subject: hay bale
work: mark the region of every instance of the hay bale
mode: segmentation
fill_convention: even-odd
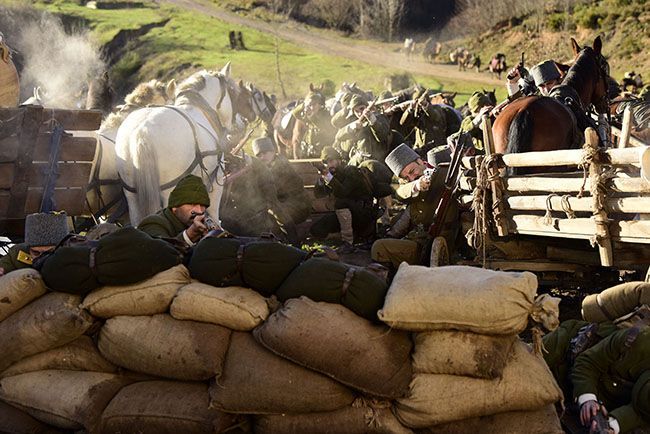
[[[248,414],[306,413],[335,410],[351,404],[354,399],[352,392],[342,385],[325,376],[297,365],[274,354],[258,344],[250,333],[234,332],[221,377],[212,381],[209,389],[211,406],[226,412]]]
[[[484,334],[498,334],[515,335],[524,330],[527,324],[529,313],[533,306],[537,288],[537,279],[534,274],[527,272],[518,273],[496,271],[466,266],[451,266],[430,268],[421,266],[412,266],[402,263],[390,287],[382,310],[378,312],[379,319],[396,328],[414,331],[441,330],[453,329]]]
[[[233,330],[244,331],[250,331],[267,318],[269,314],[269,308],[265,298],[251,289],[233,286],[220,288],[196,282],[185,286],[181,288],[171,304],[170,313],[172,317],[182,320],[192,320],[211,323],[224,326]]]
[[[0,378],[8,377],[25,373],[43,370],[69,370],[113,373],[117,372],[117,367],[106,360],[99,352],[95,346],[91,338],[87,336],[82,336],[72,342],[60,347],[24,358],[7,369],[0,374]]]
[[[35,299],[43,295],[47,290],[41,277],[39,272],[31,268],[14,270],[14,271],[0,277],[0,322],[4,320],[12,314]]]
[[[510,411],[534,410],[562,399],[563,395],[543,359],[530,353],[527,345],[522,342],[517,342],[500,379],[492,380],[441,374],[416,374],[412,380],[409,397],[396,401],[396,415],[404,425],[414,428],[424,428],[444,423]]]
[[[56,434],[61,432],[42,423],[23,411],[1,401],[0,402],[0,432],[14,434]]]
[[[94,431],[102,413],[109,402],[121,388],[131,381],[115,374],[91,372],[52,370],[43,370],[0,379],[0,399],[28,413],[35,418],[49,424],[63,429],[76,430],[84,428],[89,431]]]
[[[283,308],[271,315],[265,323],[253,332],[255,338],[267,348],[279,355],[301,365],[329,376],[344,384],[372,395],[387,398],[397,398],[406,394],[412,375],[411,360],[410,356],[412,345],[410,337],[407,333],[389,329],[383,325],[376,325],[340,305],[313,301],[305,297],[288,300]]]
[[[64,345],[76,339],[92,326],[93,318],[85,311],[79,307],[80,297],[62,293],[49,293],[30,303],[0,323],[0,346],[2,353],[0,360],[0,371],[3,371],[14,363],[26,357]]]
[[[168,381],[145,381],[126,386],[115,396],[101,416],[101,432],[107,433],[136,434],[204,434],[221,433],[239,423],[239,418],[209,408],[209,398],[207,385],[203,383]]]
[[[110,318],[121,315],[137,316],[142,315],[152,315],[167,312],[174,296],[179,288],[190,282],[189,272],[184,265],[178,265],[167,270],[163,271],[148,279],[132,285],[116,286],[106,286],[92,292],[85,297],[82,306],[87,309],[95,316],[103,318]]]
[[[481,335],[469,332],[451,331],[440,330],[415,334],[415,350],[412,355],[414,371],[418,373],[461,375],[480,378],[496,378],[501,376],[514,344],[518,336],[498,335]]]
[[[430,427],[420,431],[423,434],[474,434],[478,433],[485,434],[521,433],[532,434],[564,434],[561,424],[556,411],[554,405],[548,405],[539,409],[527,411],[520,411],[508,412],[447,423]]]
[[[582,315],[585,320],[589,322],[602,322],[615,320],[630,313],[636,308],[645,304],[650,306],[650,283],[642,282],[627,282],[607,289],[598,294],[593,294],[586,296],[582,303]]]
[[[220,375],[229,342],[231,331],[220,326],[190,321],[181,321],[174,319],[168,315],[161,314],[152,316],[131,317],[127,316],[117,317],[107,320],[99,335],[98,347],[104,357],[115,364],[137,372],[179,380],[202,381]]]
[[[386,402],[374,403],[357,405],[359,400],[355,401],[355,405],[349,406],[335,411],[304,414],[282,414],[257,416],[255,423],[255,434],[301,434],[305,433],[314,434],[408,434],[413,432],[400,424],[391,411],[390,404]]]

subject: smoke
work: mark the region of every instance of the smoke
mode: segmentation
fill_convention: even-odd
[[[67,32],[61,19],[51,14],[28,8],[9,8],[0,6],[0,32],[4,33],[5,41],[15,51],[14,60],[19,71],[21,94],[21,102],[33,95],[33,88],[41,87],[41,95],[44,105],[50,107],[76,109],[84,106],[88,81],[94,77],[98,77],[105,68],[98,46],[92,40],[88,32],[79,26]]]

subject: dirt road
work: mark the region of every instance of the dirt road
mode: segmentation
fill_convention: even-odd
[[[407,60],[403,54],[386,50],[387,45],[368,41],[362,42],[336,35],[332,32],[318,31],[311,31],[305,26],[295,22],[289,22],[277,24],[240,16],[222,9],[216,5],[202,0],[164,0],[179,7],[197,11],[226,22],[253,28],[262,32],[271,33],[277,33],[280,38],[323,53],[342,57],[380,66],[387,66],[403,70],[414,74],[474,82],[478,84],[493,87],[503,85],[499,80],[493,79],[486,73],[481,74],[474,72],[461,72],[453,65],[431,64],[423,61],[417,56],[417,60]]]

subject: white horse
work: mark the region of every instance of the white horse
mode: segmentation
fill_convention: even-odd
[[[177,82],[173,79],[166,84],[158,80],[152,80],[141,83],[129,94],[125,98],[125,103],[117,107],[102,123],[96,134],[98,145],[93,168],[90,179],[87,195],[88,204],[91,212],[106,215],[118,205],[123,195],[122,188],[117,169],[115,143],[118,129],[126,117],[135,110],[150,105],[163,105],[173,102]]]
[[[211,205],[207,212],[219,223],[219,206],[223,189],[223,176],[224,154],[231,146],[226,135],[233,132],[237,135],[245,126],[244,122],[264,114],[267,110],[262,94],[251,86],[245,106],[235,109],[235,102],[239,100],[245,88],[242,84],[238,85],[230,78],[230,62],[220,72],[202,70],[194,74],[178,86],[174,104],[170,106],[146,108],[135,111],[128,116],[118,130],[116,144],[117,163],[118,172],[122,180],[128,203],[131,223],[135,226],[146,216],[155,212],[167,204],[169,195],[179,180],[188,174],[200,175],[208,188]]]

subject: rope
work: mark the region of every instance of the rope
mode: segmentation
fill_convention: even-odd
[[[553,221],[552,214],[552,204],[551,199],[558,196],[557,194],[551,193],[553,194],[549,194],[546,198],[546,212],[543,219],[543,222],[545,225],[552,226]]]
[[[485,235],[487,230],[486,225],[486,194],[489,184],[487,171],[487,167],[482,160],[480,167],[477,167],[477,184],[473,192],[473,197],[471,209],[474,213],[474,222],[472,228],[467,234],[468,242],[477,252],[482,250],[483,264],[484,269],[486,264],[485,239]]]
[[[572,209],[569,202],[569,198],[572,197],[568,194],[566,194],[561,197],[561,204],[562,208],[566,215],[568,219],[573,219],[577,218],[575,213]]]

